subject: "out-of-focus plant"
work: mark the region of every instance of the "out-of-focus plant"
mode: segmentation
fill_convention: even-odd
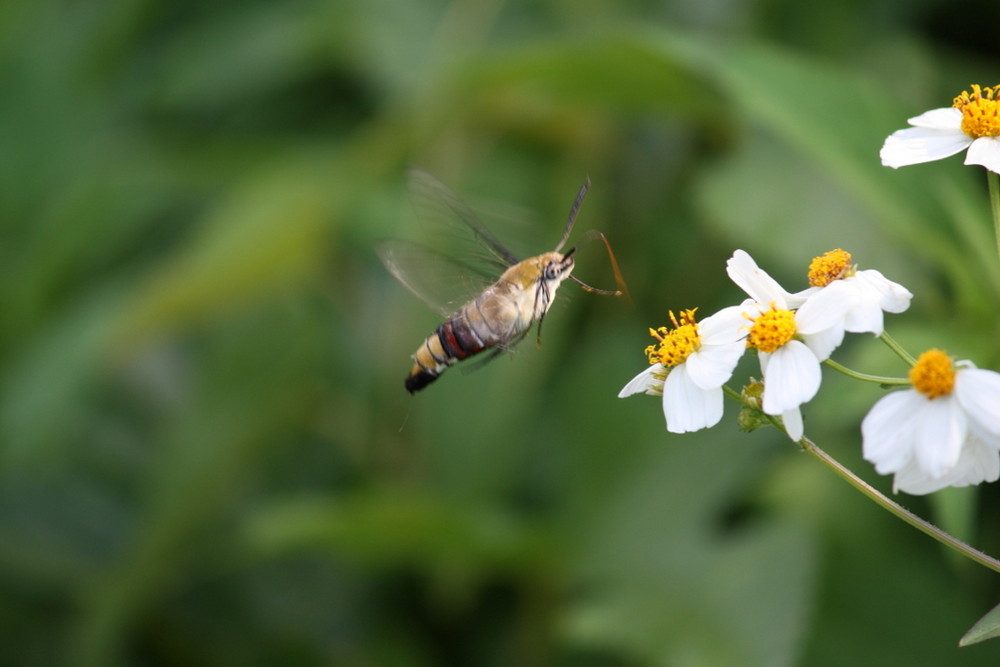
[[[910,388],[883,396],[861,422],[863,456],[882,474],[894,474],[893,490],[922,495],[952,487],[976,485],[1000,479],[1000,372],[978,368],[968,360],[957,361],[937,347],[913,357],[885,331],[882,312],[899,313],[907,310],[914,295],[876,270],[859,270],[848,253],[838,248],[812,260],[808,269],[809,288],[792,294],[784,289],[741,249],[726,263],[729,277],[751,297],[697,322],[694,310],[684,310],[679,321],[671,312],[672,326],[648,330],[659,343],[646,347],[649,366],[624,386],[618,397],[644,393],[660,397],[668,432],[686,433],[716,426],[722,418],[724,392],[743,404],[740,422],[748,431],[766,424],[773,425],[884,508],[969,558],[1000,574],[1000,562],[905,510],[820,449],[812,439],[806,438],[801,408],[815,398],[821,383],[821,363],[858,381]],[[986,166],[1000,262],[1000,104],[995,87],[976,86],[956,97],[952,108],[934,110],[909,120],[914,127],[893,133],[885,142],[880,155],[884,165],[897,167],[940,159],[968,148],[967,164]],[[873,333],[910,368],[907,377],[882,377],[858,372],[830,359],[848,333]],[[751,379],[741,392],[727,386],[744,349],[754,352],[760,359],[761,381]],[[991,612],[964,635],[962,646],[1000,635],[1000,615]]]

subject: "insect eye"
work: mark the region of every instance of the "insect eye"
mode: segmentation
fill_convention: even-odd
[[[560,264],[553,262],[549,262],[545,267],[543,271],[543,275],[546,280],[551,280],[555,279],[559,276],[560,270]]]

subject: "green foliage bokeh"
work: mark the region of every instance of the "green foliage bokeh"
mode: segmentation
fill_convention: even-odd
[[[941,0],[793,3],[780,0],[707,3],[299,0],[295,2],[43,2],[13,2],[0,10],[0,644],[4,664],[585,665],[773,665],[996,664],[996,646],[956,647],[960,635],[997,601],[996,580],[885,514],[773,431],[738,433],[731,404],[720,427],[684,437],[667,434],[653,398],[615,399],[618,389],[643,367],[647,327],[666,324],[666,311],[697,307],[707,314],[742,297],[724,275],[725,258],[741,246],[790,289],[800,289],[809,258],[837,246],[915,292],[913,307],[888,327],[916,352],[933,344],[996,369],[1000,284],[980,169],[963,168],[958,159],[896,171],[878,165],[880,142],[910,116],[946,104],[969,83],[997,84],[999,4],[982,0],[957,15]],[[607,233],[633,293],[632,305],[563,286],[543,335],[472,374],[455,369],[413,399],[402,389],[410,355],[439,320],[386,273],[373,251],[378,239],[420,235],[404,186],[410,164],[430,170],[500,222],[517,207],[536,211],[530,232],[512,223],[507,231],[555,244],[572,197],[586,175],[594,182],[577,224]],[[819,398],[805,409],[807,434],[879,488],[890,486],[861,459],[858,423],[881,392],[826,374]],[[992,553],[1000,552],[997,491],[987,487],[901,501]],[[874,374],[904,372],[873,340],[861,336],[837,356]],[[599,287],[613,280],[598,243],[580,248],[577,275]]]

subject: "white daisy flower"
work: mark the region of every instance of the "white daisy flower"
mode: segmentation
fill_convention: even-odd
[[[896,131],[886,139],[880,153],[882,164],[893,168],[932,161],[948,157],[968,148],[965,164],[981,165],[991,171],[1000,173],[1000,86],[983,88],[978,85],[971,85],[972,93],[965,91],[954,99],[952,107],[932,110],[907,120],[912,127]]]
[[[821,378],[820,365],[842,341],[845,328],[837,326],[837,315],[815,308],[805,312],[793,310],[804,302],[805,296],[790,294],[756,265],[747,253],[738,249],[727,263],[727,274],[752,298],[742,304],[744,316],[753,323],[749,326],[747,345],[758,350],[764,382],[762,409],[764,413],[782,418],[787,433],[792,440],[798,441],[804,434],[800,406],[813,398],[819,389]],[[836,312],[845,310],[838,302]]]
[[[933,349],[921,354],[908,374],[913,388],[888,394],[874,405],[862,423],[863,455],[880,474],[894,474],[893,489],[916,495],[925,494],[950,486],[965,486],[1000,479],[1000,373],[976,368],[969,362],[954,362],[941,350]]]
[[[746,332],[741,307],[726,308],[699,322],[695,319],[695,310],[687,310],[680,313],[679,319],[670,313],[674,328],[661,327],[649,332],[660,342],[645,349],[651,365],[636,376],[619,392],[618,397],[622,398],[641,392],[653,395],[661,395],[667,430],[674,433],[690,432],[713,426],[719,422],[723,414],[723,386],[730,378],[745,349]]]
[[[848,332],[882,334],[884,327],[883,312],[899,313],[905,311],[909,306],[912,295],[906,288],[886,278],[877,270],[857,270],[857,266],[851,263],[851,254],[841,249],[836,249],[813,259],[810,265],[808,277],[811,287],[795,296],[805,297],[805,302],[799,309],[803,317],[820,317],[824,314],[829,319],[831,327],[839,327]]]

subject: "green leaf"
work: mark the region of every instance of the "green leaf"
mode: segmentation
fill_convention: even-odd
[[[582,584],[601,582],[590,595],[579,601],[566,621],[569,639],[581,648],[611,647],[634,656],[638,664],[793,664],[802,641],[813,596],[814,548],[809,536],[792,523],[771,517],[736,528],[720,526],[721,517],[731,508],[733,490],[742,486],[763,450],[753,446],[739,448],[722,433],[713,433],[665,441],[615,495],[606,498],[603,509],[584,532],[576,573]]]
[[[882,233],[943,270],[949,277],[965,307],[990,314],[1000,289],[1000,274],[994,262],[968,262],[970,253],[982,259],[982,246],[989,244],[986,203],[977,209],[968,205],[981,199],[976,190],[974,172],[949,163],[893,171],[880,165],[878,151],[886,135],[904,126],[906,118],[926,109],[908,109],[894,106],[880,88],[855,71],[840,69],[797,53],[750,40],[729,44],[706,43],[666,31],[651,32],[650,47],[661,51],[672,69],[678,59],[685,59],[708,79],[714,89],[705,95],[719,111],[714,114],[720,130],[745,125],[777,138],[791,154],[781,157],[782,169],[798,167],[817,171],[817,179],[831,183],[862,206]],[[774,199],[796,205],[795,216],[788,212],[786,229],[815,226],[814,213],[830,205],[822,191],[817,191],[814,206],[803,203],[794,183],[790,185],[779,177],[771,180],[784,183],[782,189],[768,191]],[[761,170],[769,174],[777,162],[771,160],[746,177],[759,186]],[[746,224],[741,206],[730,206],[731,226]],[[761,245],[770,236],[762,230]],[[737,197],[727,197],[729,203],[742,201]]]
[[[312,275],[321,259],[324,207],[326,185],[286,164],[283,169],[258,180],[250,179],[204,219],[189,245],[149,274],[123,308],[118,339],[113,346],[137,344],[199,321],[216,317],[221,310],[261,298],[284,286],[298,282]]]
[[[697,74],[686,69],[678,59],[666,59],[632,36],[622,35],[598,39],[564,41],[521,48],[486,61],[482,65],[467,69],[468,85],[487,97],[503,99],[509,105],[530,98],[532,108],[543,100],[579,114],[586,108],[619,112],[682,111],[695,118],[700,108],[701,83]]]
[[[1000,636],[1000,604],[998,604],[969,629],[959,642],[960,647],[969,646],[990,639]]]

